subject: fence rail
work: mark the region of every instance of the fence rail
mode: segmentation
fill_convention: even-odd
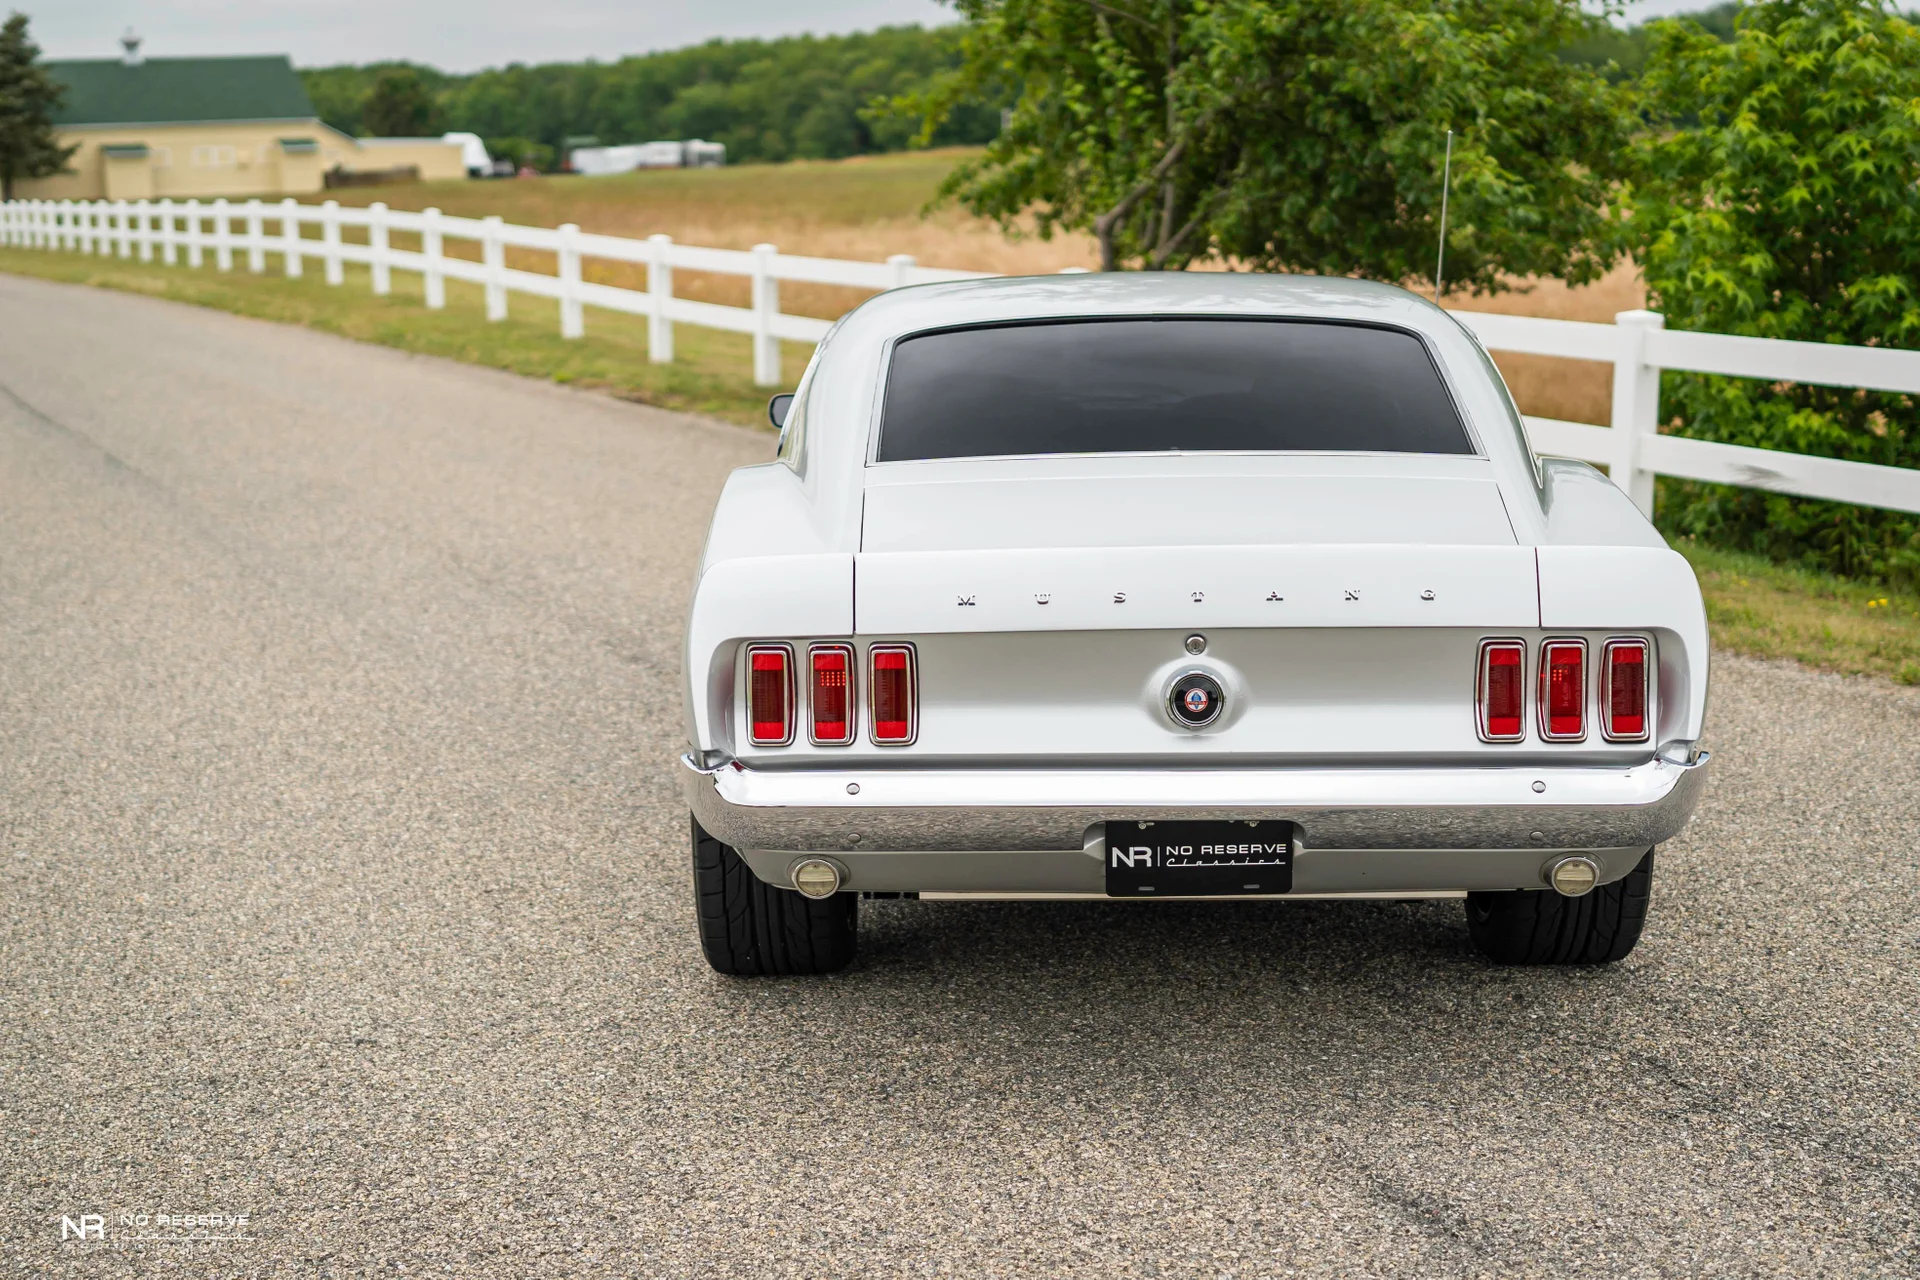
[[[874,290],[983,277],[985,273],[922,267],[909,255],[866,263],[783,254],[767,243],[742,251],[681,245],[660,234],[641,240],[582,232],[574,223],[551,229],[385,207],[315,206],[286,201],[13,201],[0,205],[0,244],[201,266],[210,250],[218,270],[230,271],[241,253],[250,272],[263,273],[275,254],[286,277],[301,277],[309,260],[319,261],[327,284],[343,284],[345,263],[367,266],[374,293],[389,294],[394,269],[418,273],[428,308],[444,308],[448,278],[482,287],[489,320],[505,319],[511,292],[555,300],[563,338],[583,337],[585,306],[647,317],[650,361],[671,363],[677,323],[749,335],[757,385],[781,382],[781,342],[818,342],[831,322],[780,311],[779,285],[787,281]],[[1920,352],[1666,330],[1658,313],[1629,310],[1608,325],[1456,310],[1451,313],[1489,349],[1609,363],[1614,370],[1611,421],[1607,427],[1528,416],[1528,433],[1537,452],[1604,464],[1617,484],[1650,516],[1657,474],[1920,513],[1920,471],[1660,435],[1659,376],[1666,369],[1920,395]],[[674,269],[747,277],[752,303],[744,309],[675,296]],[[628,263],[647,268],[647,289],[627,289],[582,279],[583,258]],[[508,247],[554,254],[553,275],[505,265]],[[446,254],[448,240],[473,241],[478,259]],[[419,250],[392,246],[395,230],[419,237]],[[343,228],[364,230],[365,242],[345,240]]]

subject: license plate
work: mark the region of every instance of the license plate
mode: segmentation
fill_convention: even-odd
[[[1287,893],[1291,891],[1293,824],[1282,819],[1256,822],[1236,821],[1109,822],[1105,824],[1105,883],[1108,896],[1181,897]]]

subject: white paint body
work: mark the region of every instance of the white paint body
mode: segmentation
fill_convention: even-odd
[[[1306,886],[1336,892],[1532,887],[1543,838],[1524,811],[1584,794],[1599,808],[1619,804],[1618,777],[1655,778],[1663,821],[1571,827],[1613,880],[1691,809],[1707,694],[1707,629],[1693,573],[1618,489],[1586,464],[1536,460],[1494,367],[1474,338],[1447,314],[1401,289],[1339,279],[1177,273],[997,279],[894,290],[854,310],[822,343],[799,391],[776,461],[735,472],[716,508],[690,613],[686,655],[688,790],[703,824],[740,847],[757,874],[779,883],[786,856],[846,833],[850,888],[998,891],[1087,889],[1084,866],[1027,874],[1121,814],[1119,795],[1151,796],[1156,815],[1291,817],[1299,826]],[[1327,318],[1396,326],[1425,343],[1475,443],[1475,456],[1308,453],[1185,453],[1010,457],[881,463],[874,460],[887,364],[894,341],[926,329],[1043,317],[1200,316]],[[1484,742],[1475,729],[1476,654],[1482,638],[1585,637],[1594,658],[1617,635],[1651,639],[1658,673],[1648,742]],[[745,642],[909,641],[918,651],[918,736],[911,746],[812,746],[750,747],[744,729]],[[1173,723],[1163,704],[1168,680],[1198,666],[1227,690],[1222,718],[1198,732]],[[1448,851],[1432,817],[1449,793],[1473,807],[1481,848]],[[1381,870],[1352,843],[1428,858],[1413,875]],[[969,815],[980,830],[1007,828],[1005,840],[967,835]],[[1208,645],[1197,659],[1183,645],[1196,632]],[[1489,816],[1508,792],[1517,815]],[[1346,853],[1312,840],[1338,831]]]

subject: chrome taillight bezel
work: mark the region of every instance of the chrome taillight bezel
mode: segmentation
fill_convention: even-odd
[[[1589,679],[1589,646],[1584,637],[1561,636],[1542,639],[1538,647],[1536,690],[1537,724],[1542,739],[1549,742],[1580,742],[1586,740],[1592,715],[1591,683]],[[1580,655],[1580,689],[1579,693],[1580,727],[1576,733],[1555,733],[1551,727],[1550,685],[1553,650],[1568,647],[1576,648]]]
[[[1606,741],[1614,743],[1633,743],[1650,741],[1656,709],[1655,690],[1654,648],[1651,640],[1643,637],[1613,637],[1605,641],[1596,694],[1602,735]],[[1614,733],[1612,699],[1614,656],[1617,651],[1627,648],[1639,649],[1642,654],[1641,666],[1643,721],[1641,732],[1635,734]]]
[[[796,664],[794,647],[789,643],[752,643],[746,647],[744,663],[743,709],[747,741],[753,747],[783,747],[792,745],[795,739],[799,711],[796,686]],[[754,712],[753,685],[755,677],[754,658],[761,654],[779,654],[784,660],[786,723],[786,734],[778,739],[758,737]]]
[[[917,653],[911,643],[886,643],[869,645],[866,662],[867,712],[868,740],[877,747],[909,747],[917,740],[919,707]],[[878,659],[882,654],[903,654],[907,699],[906,737],[901,738],[882,738],[879,734]]]
[[[1477,652],[1474,714],[1477,734],[1482,743],[1503,744],[1525,741],[1526,736],[1525,694],[1526,690],[1526,670],[1529,648],[1525,641],[1517,637],[1492,637],[1481,640]],[[1490,654],[1495,649],[1517,649],[1519,653],[1519,678],[1521,704],[1517,730],[1512,735],[1491,733],[1489,707],[1491,665]]]
[[[860,685],[858,655],[850,643],[814,643],[808,647],[808,692],[806,712],[809,726],[809,740],[812,745],[834,747],[851,745],[858,739],[861,701],[858,695]],[[837,738],[823,738],[818,734],[819,720],[816,705],[819,689],[815,663],[816,656],[825,653],[838,653],[844,657],[846,679],[845,736]]]

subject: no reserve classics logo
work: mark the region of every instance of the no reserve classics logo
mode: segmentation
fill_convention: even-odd
[[[176,1213],[145,1211],[125,1211],[108,1214],[97,1213],[63,1214],[59,1216],[59,1239],[63,1248],[126,1250],[155,1248],[180,1250],[211,1249],[253,1241],[251,1214],[219,1212]]]

